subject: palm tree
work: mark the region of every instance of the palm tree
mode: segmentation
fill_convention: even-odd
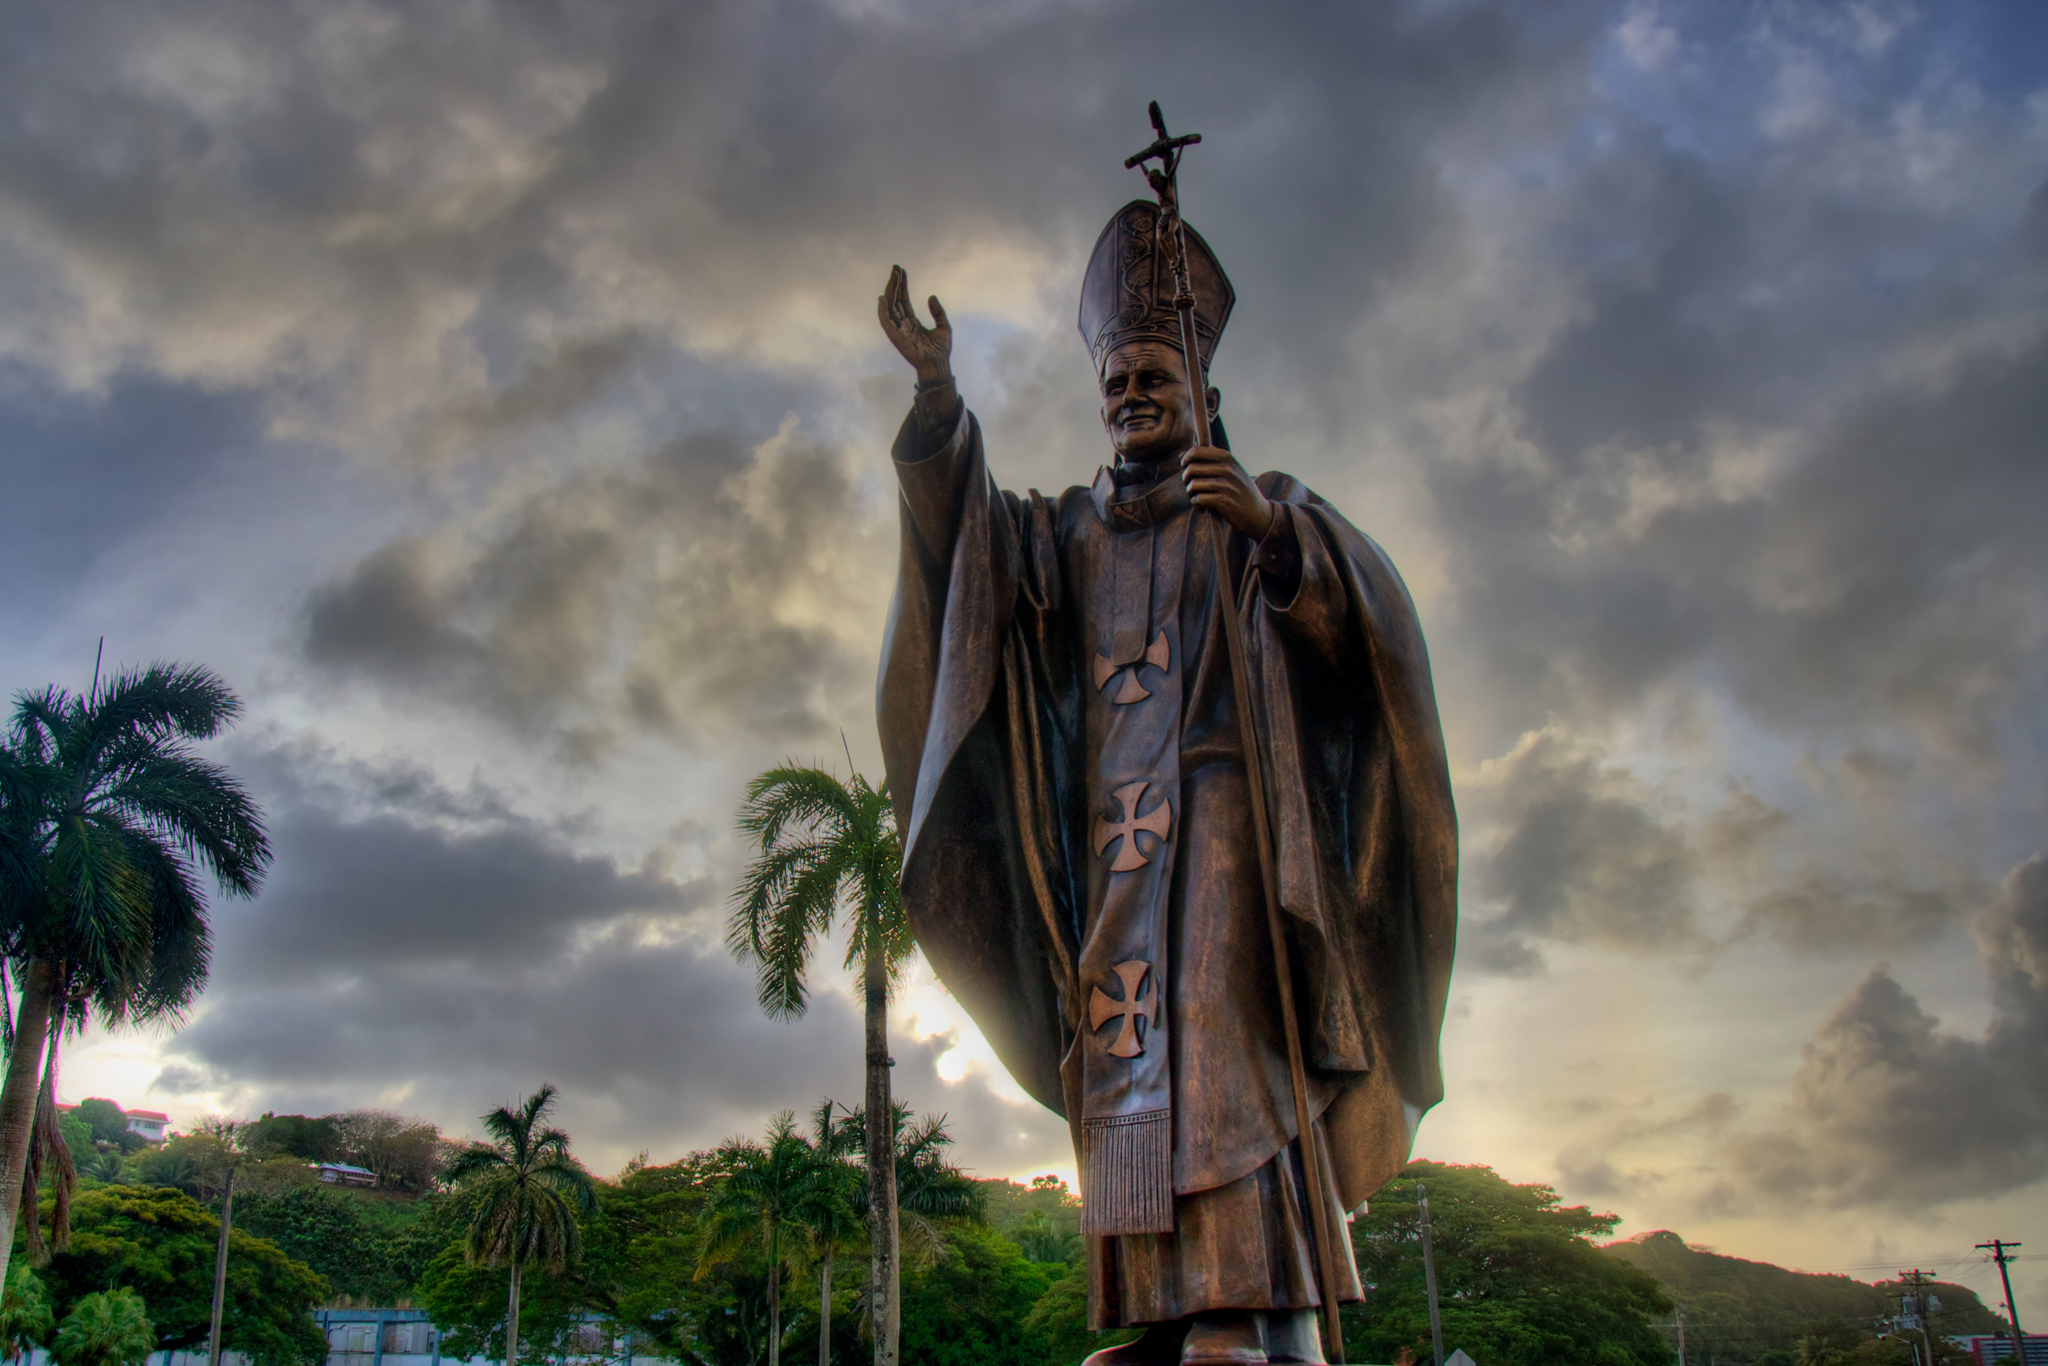
[[[943,1114],[915,1119],[906,1105],[892,1106],[895,1157],[894,1172],[900,1216],[906,1216],[908,1240],[925,1265],[940,1260],[946,1255],[941,1222],[950,1219],[980,1220],[985,1216],[986,1196],[980,1184],[946,1159],[946,1151],[953,1143]],[[855,1110],[852,1122],[864,1124],[864,1115]]]
[[[124,1287],[87,1294],[77,1300],[56,1335],[53,1356],[63,1366],[143,1366],[156,1344],[156,1330],[147,1316],[145,1303],[135,1289]]]
[[[1028,1261],[1042,1263],[1057,1263],[1070,1262],[1080,1244],[1079,1235],[1056,1225],[1043,1209],[1030,1212],[1018,1224],[1010,1235]]]
[[[230,773],[194,755],[191,744],[219,735],[240,713],[240,703],[224,683],[204,668],[160,664],[123,673],[79,698],[56,688],[18,696],[9,732],[0,741],[0,953],[18,995],[5,1080],[0,1087],[0,1276],[5,1272],[36,1124],[38,1091],[53,1080],[56,1046],[65,1023],[81,1028],[92,1013],[104,1024],[179,1019],[206,981],[210,948],[202,873],[227,895],[252,895],[271,856],[259,810]],[[58,1145],[60,1173],[68,1165],[53,1121],[44,1141]]]
[[[857,1167],[848,1160],[862,1145],[862,1125],[852,1114],[835,1122],[833,1114],[835,1103],[827,1098],[814,1113],[811,1141],[813,1176],[794,1214],[809,1236],[819,1267],[820,1315],[819,1366],[830,1366],[830,1345],[833,1273],[837,1248],[854,1240],[863,1228],[858,1212],[860,1179]]]
[[[558,1128],[541,1126],[558,1092],[546,1083],[517,1109],[502,1105],[480,1119],[495,1142],[474,1142],[453,1159],[442,1175],[452,1185],[463,1186],[474,1201],[464,1244],[469,1264],[509,1265],[509,1289],[504,1366],[517,1366],[521,1276],[526,1265],[536,1262],[558,1274],[579,1249],[578,1216],[593,1213],[597,1205],[591,1177],[569,1152],[570,1136]]]
[[[915,948],[900,898],[901,846],[886,785],[875,789],[857,772],[843,783],[827,770],[790,764],[763,773],[749,784],[738,825],[761,849],[734,893],[726,943],[737,959],[757,965],[759,1002],[770,1017],[798,1017],[807,1010],[807,971],[815,944],[831,933],[840,910],[851,910],[849,944],[844,966],[861,970],[865,1012],[865,1114],[875,1118],[865,1129],[875,1366],[896,1366],[900,1325],[897,1202],[889,1116],[891,1104],[886,1018],[889,993]]]
[[[724,1175],[713,1186],[703,1214],[703,1248],[698,1275],[758,1237],[764,1251],[768,1270],[769,1366],[779,1366],[781,1331],[780,1289],[785,1267],[802,1255],[801,1228],[818,1195],[820,1172],[816,1151],[795,1129],[793,1112],[784,1111],[772,1120],[765,1142],[730,1138],[716,1150],[715,1162]]]
[[[26,1265],[18,1263],[9,1268],[0,1297],[0,1359],[13,1364],[48,1339],[55,1324],[48,1291]]]

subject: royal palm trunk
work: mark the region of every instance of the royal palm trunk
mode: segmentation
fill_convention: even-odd
[[[871,928],[865,964],[866,1056],[865,1137],[872,1261],[872,1304],[875,1366],[897,1366],[900,1321],[894,1127],[886,1030],[887,978],[879,931]]]
[[[820,1277],[820,1329],[818,1354],[819,1366],[830,1366],[830,1340],[832,1300],[832,1280],[834,1255],[832,1245],[828,1241],[824,1251]]]
[[[521,1262],[515,1254],[511,1262],[506,1347],[505,1366],[517,1366],[519,1329],[521,1273]]]
[[[0,1280],[4,1280],[21,1202],[22,1186],[31,1142],[52,1002],[51,975],[48,964],[31,959],[21,986],[21,1001],[15,1025],[14,1045],[9,1057],[4,1086],[0,1088]]]
[[[779,1253],[779,1239],[777,1231],[771,1231],[769,1239],[769,1270],[767,1290],[769,1321],[769,1353],[768,1366],[779,1366],[780,1340],[780,1290],[782,1271]]]

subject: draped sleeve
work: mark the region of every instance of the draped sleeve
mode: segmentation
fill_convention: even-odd
[[[1058,1113],[1067,1114],[1059,1064],[1073,1031],[1074,909],[1058,814],[1063,799],[1056,716],[1062,666],[1049,652],[1061,591],[1052,515],[1040,496],[1016,497],[997,488],[986,469],[978,422],[963,408],[953,430],[930,451],[913,414],[900,431],[892,453],[902,493],[899,576],[884,643],[878,691],[878,725],[903,848],[903,897],[911,928],[938,975],[968,1012],[1012,1075],[1029,1094]]]

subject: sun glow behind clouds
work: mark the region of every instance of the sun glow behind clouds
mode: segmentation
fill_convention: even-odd
[[[939,1076],[949,1083],[960,1083],[971,1074],[984,1078],[993,1093],[1011,1103],[1037,1105],[1012,1079],[958,1000],[940,983],[921,955],[915,962],[897,1008],[898,1026],[919,1041],[949,1040],[936,1065]]]

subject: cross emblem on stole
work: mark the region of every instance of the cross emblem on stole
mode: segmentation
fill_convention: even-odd
[[[1162,844],[1168,839],[1171,826],[1170,803],[1163,798],[1150,812],[1140,815],[1137,808],[1149,783],[1141,779],[1117,789],[1113,795],[1119,803],[1122,814],[1120,821],[1112,822],[1096,817],[1093,833],[1094,854],[1101,855],[1111,842],[1121,837],[1124,842],[1111,866],[1111,872],[1133,871],[1150,863],[1150,857],[1138,849],[1137,833],[1141,831],[1152,833]]]
[[[1117,693],[1112,699],[1112,703],[1128,705],[1144,700],[1152,694],[1138,682],[1138,666],[1148,663],[1163,673],[1171,672],[1170,646],[1163,628],[1142,655],[1123,661],[1112,661],[1106,653],[1098,651],[1093,662],[1093,682],[1098,691],[1120,671],[1127,670]]]
[[[1139,1056],[1144,1050],[1138,1035],[1137,1022],[1150,1020],[1153,993],[1140,994],[1139,988],[1146,983],[1150,964],[1135,960],[1117,964],[1114,969],[1123,986],[1123,1001],[1117,1001],[1110,997],[1098,986],[1092,989],[1090,1004],[1090,1028],[1097,1031],[1111,1019],[1121,1016],[1122,1024],[1117,1037],[1107,1051],[1114,1056],[1128,1058]]]

